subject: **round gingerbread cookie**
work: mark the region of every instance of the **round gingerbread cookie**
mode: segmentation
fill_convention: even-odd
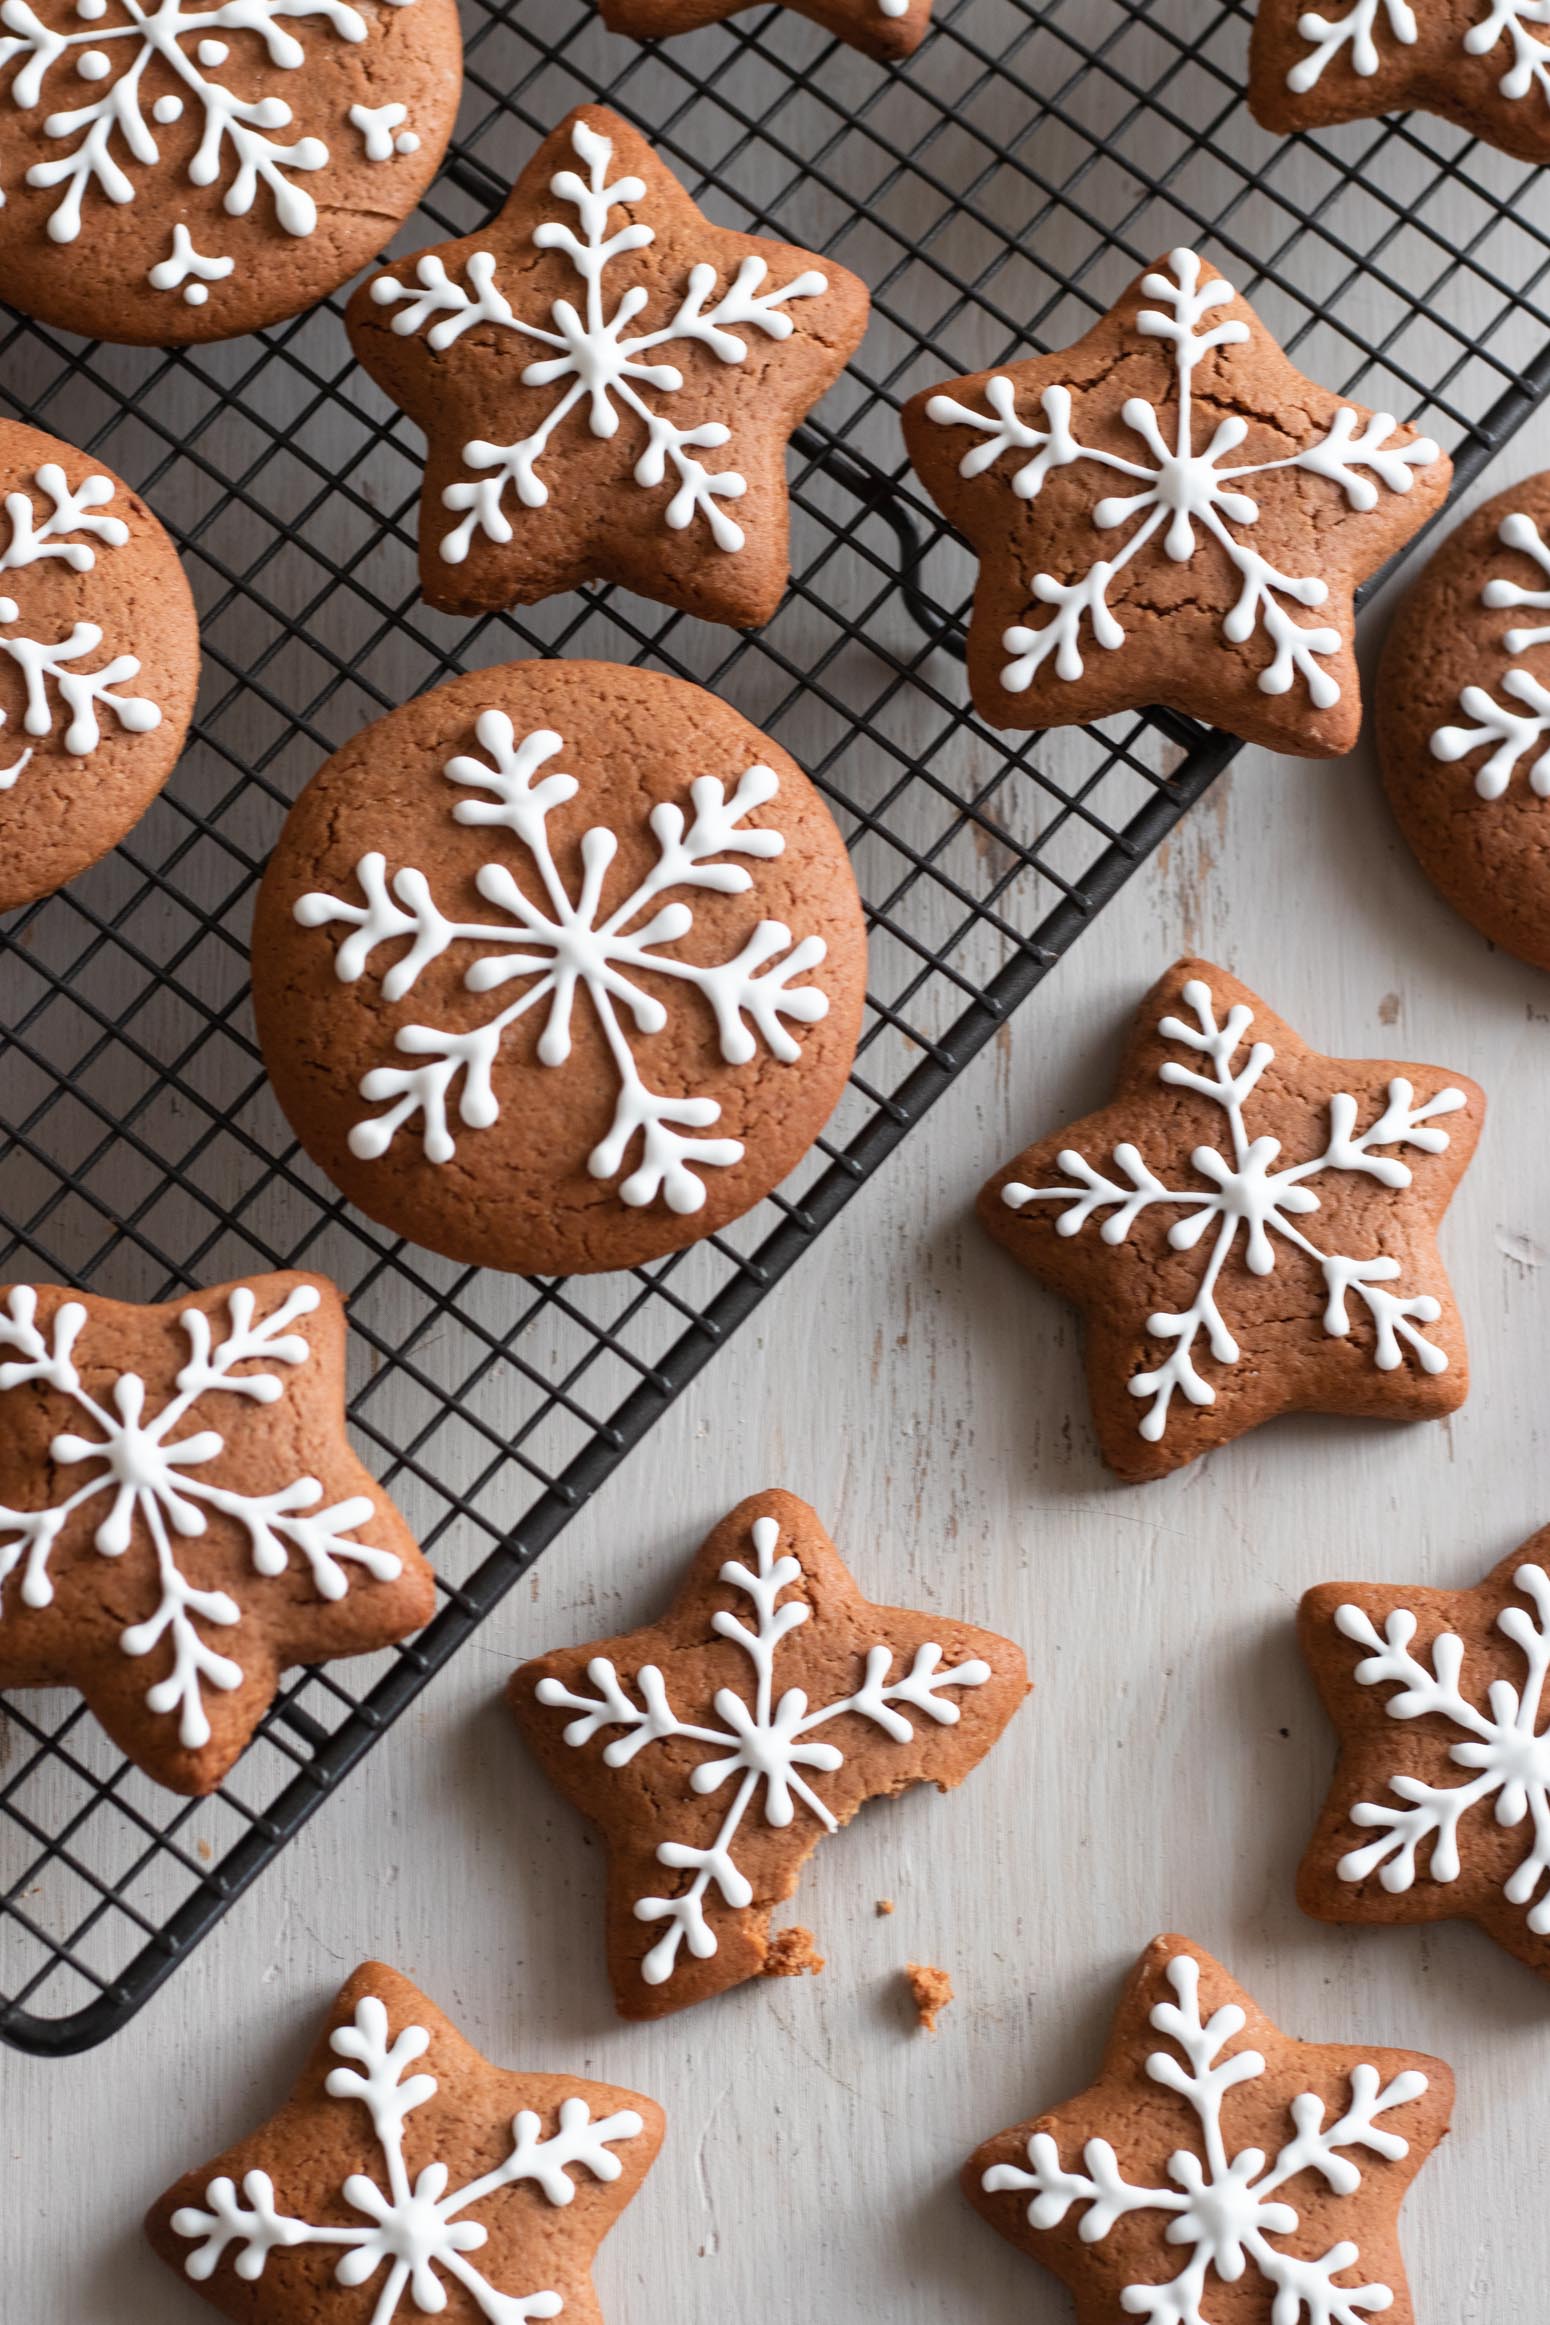
[[[196,8],[184,0],[6,0],[0,12],[0,298],[40,321],[111,341],[167,346],[226,338],[282,320],[327,296],[369,261],[416,206],[439,165],[453,126],[462,78],[456,0],[224,0]]]
[[[144,814],[178,760],[197,690],[200,636],[192,597],[175,547],[142,499],[86,453],[20,423],[0,422],[0,863],[0,912],[49,894],[112,849]]]
[[[1448,902],[1487,937],[1534,965],[1550,970],[1550,510],[1550,471],[1508,489],[1473,513],[1433,557],[1393,623],[1379,669],[1376,732],[1385,787],[1399,826],[1429,878]]]
[[[862,914],[844,843],[820,796],[790,758],[722,701],[679,679],[605,663],[537,661],[466,674],[376,723],[324,765],[291,812],[261,888],[254,931],[254,993],[260,1039],[278,1097],[304,1147],[351,1200],[380,1223],[456,1260],[533,1273],[589,1272],[640,1264],[717,1231],[764,1197],[806,1152],[839,1098],[856,1048],[867,964]]]

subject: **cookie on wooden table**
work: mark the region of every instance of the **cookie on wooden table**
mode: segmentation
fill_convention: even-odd
[[[882,61],[897,61],[914,53],[929,30],[933,0],[783,0],[785,5],[845,42]],[[600,0],[600,13],[609,29],[644,40],[695,30],[733,16],[757,4],[759,0]]]
[[[51,893],[112,849],[139,820],[171,774],[182,748],[198,685],[199,629],[192,598],[176,549],[148,507],[120,478],[78,449],[21,423],[0,420],[0,904],[1,912]]]
[[[1410,2184],[1448,2129],[1453,2078],[1443,2061],[1412,2050],[1306,2042],[1285,2035],[1202,1948],[1172,1934],[1154,1940],[1129,1976],[1097,2079],[1083,2094],[985,2141],[965,2166],[962,2185],[972,2206],[1023,2253],[1050,2269],[1071,2289],[1081,2325],[1112,2325],[1132,2315],[1183,2325],[1352,2325],[1381,2311],[1388,2325],[1415,2325],[1398,2233],[1398,2214]]]
[[[598,2245],[638,2191],[662,2145],[663,2113],[651,2099],[619,2087],[566,2074],[510,2072],[491,2065],[408,1979],[379,1962],[366,1962],[346,1983],[290,2096],[264,2125],[211,2162],[186,2174],[151,2210],[145,2226],[152,2247],[221,2313],[246,2325],[400,2325],[434,2312],[462,2325],[511,2325],[563,2316],[566,2325],[603,2325],[590,2270]]]
[[[1278,1414],[1306,1410],[1402,1419],[1438,1418],[1461,1405],[1469,1385],[1464,1333],[1436,1245],[1437,1225],[1477,1143],[1485,1102],[1475,1084],[1430,1066],[1328,1057],[1312,1048],[1233,975],[1189,958],[1171,968],[1143,1001],[1109,1105],[1026,1149],[987,1183],[978,1202],[982,1222],[1027,1270],[1082,1309],[1094,1423],[1104,1460],[1130,1482],[1158,1478]]]
[[[854,1052],[865,988],[865,931],[845,845],[818,793],[787,755],[721,701],[682,680],[610,664],[546,660],[463,675],[376,723],[324,765],[290,814],[264,880],[255,921],[254,990],[260,1042],[280,1100],[306,1150],[368,1216],[456,1260],[545,1274],[633,1266],[718,1230],[764,1197],[802,1157],[840,1097]]]
[[[538,149],[497,217],[477,232],[406,259],[357,290],[346,319],[359,362],[428,437],[419,533],[422,592],[432,605],[465,615],[540,600],[592,580],[611,581],[711,621],[753,627],[773,617],[789,579],[787,445],[793,429],[838,377],[866,327],[869,295],[860,280],[806,250],[718,226],[705,216],[642,137],[616,114],[590,104],[571,114]]]
[[[1233,285],[1191,251],[1179,248],[1134,282],[1111,311],[1071,347],[921,390],[902,413],[909,455],[927,490],[981,558],[968,641],[969,688],[980,716],[999,728],[1048,728],[1159,704],[1282,752],[1331,757],[1353,746],[1362,716],[1354,644],[1354,591],[1442,505],[1452,466],[1430,438],[1329,392],[1298,372]]]
[[[294,315],[344,284],[410,215],[438,168],[455,120],[461,81],[461,40],[454,0],[119,0],[6,0],[0,34],[0,179],[6,203],[0,233],[0,298],[43,323],[111,341],[168,346],[228,338]]]
[[[434,1609],[434,1578],[399,1513],[349,1449],[344,1427],[345,1318],[338,1292],[322,1278],[289,1273],[260,1275],[156,1306],[136,1306],[43,1285],[0,1288],[0,1687],[75,1687],[121,1751],[158,1782],[185,1794],[212,1792],[248,1743],[288,1666],[385,1647],[424,1625]]]
[[[1430,111],[1527,163],[1550,162],[1550,24],[1538,0],[1327,0],[1313,8],[1304,0],[1258,0],[1250,57],[1249,106],[1256,119],[1269,130],[1292,132],[1409,110]]]
[[[1450,904],[1494,942],[1538,967],[1550,969],[1550,540],[1550,473],[1541,473],[1501,493],[1472,514],[1436,552],[1394,620],[1379,667],[1375,731],[1385,786],[1396,820],[1425,873]]]

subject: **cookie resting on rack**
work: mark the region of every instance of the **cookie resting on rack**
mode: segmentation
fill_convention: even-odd
[[[1299,1614],[1299,1640],[1340,1740],[1339,1764],[1299,1875],[1298,1902],[1317,1919],[1338,1923],[1412,1924],[1467,1917],[1543,1978],[1550,1975],[1550,1530],[1544,1528],[1472,1589],[1356,1584],[1323,1584],[1304,1595]]]
[[[1338,756],[1354,745],[1362,716],[1354,648],[1354,591],[1441,507],[1452,468],[1435,443],[1391,417],[1342,400],[1299,373],[1231,283],[1189,249],[1177,249],[1132,284],[1114,308],[1070,348],[945,383],[912,397],[902,416],[909,455],[924,485],[980,558],[968,644],[969,689],[980,716],[999,728],[1048,728],[1157,704],[1285,753]]]
[[[1376,738],[1385,787],[1395,817],[1420,866],[1444,898],[1490,940],[1541,969],[1550,969],[1550,539],[1550,473],[1540,473],[1498,495],[1467,518],[1435,554],[1402,606],[1389,633],[1376,682]]]
[[[358,360],[428,438],[420,518],[420,585],[431,605],[464,615],[534,602],[590,581],[609,581],[711,621],[753,627],[773,617],[789,579],[787,445],[793,429],[838,377],[866,327],[869,294],[855,277],[802,249],[723,228],[708,220],[636,130],[603,107],[573,112],[532,157],[498,216],[478,232],[407,258],[361,286],[346,319]]]
[[[1110,2325],[1135,2315],[1163,2325],[1362,2325],[1381,2312],[1387,2325],[1415,2325],[1397,2229],[1406,2190],[1447,2130],[1454,2085],[1444,2062],[1416,2051],[1304,2042],[1285,2035],[1203,1949],[1173,1934],[1153,1941],[1126,1982],[1097,2080],[1079,2096],[986,2141],[969,2160],[962,2179],[969,2202],[1003,2236],[1069,2286],[1081,2325]]]
[[[1468,1383],[1464,1333],[1436,1245],[1437,1225],[1477,1143],[1485,1102],[1476,1085],[1432,1066],[1328,1057],[1312,1049],[1237,978],[1201,960],[1182,960],[1160,980],[1142,1004],[1109,1105],[1026,1149],[988,1182],[979,1199],[981,1221],[1024,1267],[1083,1311],[1094,1423],[1104,1460],[1129,1482],[1158,1478],[1280,1413],[1314,1411],[1404,1420],[1442,1417],[1463,1403]]]
[[[768,1927],[773,1908],[792,1895],[812,1849],[874,1796],[892,1796],[921,1781],[952,1788],[987,1754],[1029,1689],[1023,1655],[1009,1640],[957,1621],[866,1602],[813,1511],[791,1494],[774,1490],[745,1499],[705,1540],[666,1616],[630,1634],[534,1658],[514,1673],[508,1696],[519,1727],[549,1779],[602,1830],[608,1849],[607,1953],[617,2006],[627,2019],[656,2018],[781,1966]]]
[[[929,29],[933,0],[784,0],[784,5],[850,45],[884,62],[902,60],[917,49]],[[600,0],[600,13],[609,29],[644,40],[691,31],[723,20],[758,4],[758,0]]]
[[[653,2101],[631,2091],[565,2074],[509,2072],[492,2066],[406,1977],[369,1961],[348,1980],[291,2095],[260,2129],[178,2182],[152,2208],[145,2227],[154,2250],[224,2315],[250,2325],[402,2325],[435,2313],[463,2325],[514,2325],[563,2317],[566,2325],[603,2325],[589,2270],[600,2242],[639,2190],[661,2146],[664,2117]]]
[[[1429,111],[1527,163],[1550,162],[1550,17],[1542,0],[1328,0],[1311,9],[1307,0],[1259,0],[1250,53],[1249,106],[1264,127],[1284,134],[1409,110]]]
[[[75,1687],[117,1746],[154,1780],[187,1795],[212,1792],[250,1741],[288,1666],[384,1648],[424,1625],[434,1609],[434,1578],[400,1515],[350,1451],[344,1429],[345,1317],[337,1291],[321,1277],[267,1274],[146,1308],[30,1284],[0,1288],[0,1687]]]

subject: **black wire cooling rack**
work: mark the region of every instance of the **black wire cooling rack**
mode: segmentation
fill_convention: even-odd
[[[179,540],[201,608],[207,672],[193,741],[166,795],[116,855],[0,932],[0,1277],[43,1276],[144,1300],[263,1267],[321,1267],[348,1292],[354,1328],[353,1428],[441,1571],[442,1607],[418,1642],[369,1661],[295,1674],[229,1782],[207,1802],[174,1800],[122,1762],[71,1696],[19,1693],[0,1710],[0,2035],[37,2052],[79,2050],[121,2026],[322,1802],[1214,778],[1235,745],[1171,717],[1008,739],[968,714],[959,657],[971,567],[902,469],[896,408],[918,385],[1076,337],[1147,260],[1187,239],[1227,268],[1309,374],[1429,426],[1473,475],[1550,383],[1550,212],[1527,171],[1422,116],[1282,142],[1257,131],[1241,105],[1249,18],[1235,0],[938,0],[936,30],[909,66],[883,69],[778,7],[654,47],[606,35],[587,0],[468,0],[468,91],[455,152],[403,246],[468,232],[497,204],[537,141],[576,102],[604,97],[635,120],[716,217],[830,252],[873,286],[874,322],[859,359],[795,444],[794,587],[774,622],[744,638],[603,590],[469,625],[428,613],[413,585],[417,443],[350,362],[337,301],[274,333],[175,356],[77,343],[12,319],[4,330],[0,405],[98,453],[145,493]],[[535,652],[647,661],[720,690],[814,773],[850,839],[871,925],[871,1005],[855,1077],[827,1136],[794,1180],[736,1229],[667,1263],[607,1278],[532,1283],[453,1267],[386,1235],[346,1208],[295,1147],[269,1095],[248,1022],[246,936],[253,887],[288,804],[321,759],[372,717],[458,670]]]

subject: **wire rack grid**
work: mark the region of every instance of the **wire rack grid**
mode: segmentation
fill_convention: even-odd
[[[636,121],[714,216],[830,252],[873,286],[875,320],[858,360],[794,445],[794,584],[780,615],[758,635],[728,634],[606,589],[467,625],[429,613],[413,584],[417,442],[350,362],[336,301],[264,336],[173,356],[72,341],[13,318],[4,325],[0,405],[99,454],[144,492],[178,539],[200,604],[207,669],[192,743],[163,799],[113,858],[0,930],[0,1277],[50,1277],[141,1300],[264,1267],[321,1267],[348,1293],[354,1329],[353,1430],[440,1569],[441,1610],[417,1642],[367,1661],[293,1673],[249,1753],[209,1801],[173,1800],[120,1760],[72,1696],[16,1693],[0,1711],[0,2036],[43,2053],[82,2049],[121,2026],[282,1847],[1056,960],[1232,755],[1230,740],[1156,715],[1021,739],[987,730],[967,712],[960,661],[971,568],[902,467],[896,409],[918,385],[1076,337],[1149,259],[1187,239],[1226,265],[1306,371],[1370,403],[1425,420],[1469,477],[1532,407],[1550,379],[1550,222],[1534,225],[1523,168],[1420,116],[1284,142],[1258,132],[1240,103],[1249,23],[1236,0],[938,0],[936,30],[909,66],[884,70],[779,7],[675,41],[642,46],[604,33],[588,0],[468,0],[466,99],[453,155],[402,247],[469,231],[497,204],[534,145],[574,103],[602,97]],[[371,718],[456,671],[536,652],[647,661],[723,692],[812,771],[845,828],[870,916],[872,985],[862,1051],[845,1101],[805,1168],[736,1229],[666,1263],[607,1278],[532,1283],[450,1266],[349,1212],[295,1147],[269,1095],[248,1020],[245,939],[253,889],[287,806],[321,759]],[[1458,319],[1483,299],[1499,319],[1483,339]]]

